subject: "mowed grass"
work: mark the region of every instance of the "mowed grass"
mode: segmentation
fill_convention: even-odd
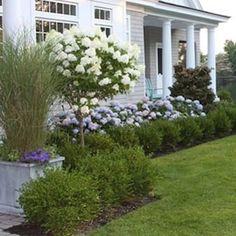
[[[155,160],[151,160],[155,169],[156,176],[155,187],[155,193],[162,198],[161,200],[154,202],[120,218],[88,234],[88,235],[93,236],[176,236],[236,236],[236,136],[233,136],[211,142],[175,153]]]

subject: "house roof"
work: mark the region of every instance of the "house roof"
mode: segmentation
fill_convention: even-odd
[[[159,3],[161,3],[174,6],[177,7],[188,9],[198,11],[204,13],[212,14],[212,15],[228,18],[229,20],[230,16],[228,16],[220,14],[207,11],[203,10],[204,9],[199,9],[194,7],[186,6],[188,5],[183,5],[172,3],[170,2],[176,2],[172,0],[173,1],[169,0],[160,0]]]
[[[188,22],[192,22],[202,28],[206,26],[216,26],[220,23],[225,22],[231,17],[203,10],[201,5],[199,1],[197,0],[154,0],[150,1],[144,0],[127,0],[128,4],[129,3],[140,5],[144,7],[144,10],[147,15],[151,15],[159,17],[167,18],[171,19],[182,20]],[[186,3],[188,3],[186,7]]]

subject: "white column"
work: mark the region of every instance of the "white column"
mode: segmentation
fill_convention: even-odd
[[[186,62],[186,67],[189,68],[195,68],[195,48],[194,31],[194,25],[192,24],[187,26],[187,36],[186,34],[187,41],[187,45]]]
[[[169,91],[168,87],[172,86],[172,49],[171,30],[171,20],[167,20],[163,22],[162,32],[163,36],[162,38],[163,50],[163,97],[165,97],[170,95],[170,89]]]
[[[11,37],[18,38],[20,33],[21,35],[24,30],[31,39],[35,40],[35,18],[33,13],[34,11],[35,1],[29,0],[6,0],[4,1],[3,2],[3,22],[4,38],[6,39],[9,37]]]
[[[215,42],[215,27],[212,27],[208,28],[208,66],[211,70],[210,74],[211,78],[211,87],[214,93],[216,94],[216,59]]]

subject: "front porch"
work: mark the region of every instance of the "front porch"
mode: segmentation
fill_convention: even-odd
[[[165,97],[170,95],[169,87],[173,84],[174,80],[173,75],[173,66],[179,63],[179,47],[182,42],[186,45],[186,68],[194,68],[200,65],[200,31],[203,27],[208,29],[208,56],[208,66],[211,70],[211,80],[212,82],[211,87],[216,95],[216,63],[215,58],[216,54],[215,49],[215,29],[222,20],[225,16],[218,15],[194,9],[161,3],[161,6],[166,8],[162,10],[155,8],[151,8],[145,9],[146,14],[144,17],[144,39],[145,63],[146,69],[145,73],[146,83],[146,89],[149,89],[151,84],[156,97]],[[184,11],[176,12],[180,8],[184,9]]]

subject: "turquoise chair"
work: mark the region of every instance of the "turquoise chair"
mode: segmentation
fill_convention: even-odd
[[[153,86],[151,79],[147,78],[145,79],[146,89],[146,95],[149,99],[151,101],[156,100],[161,98],[163,96],[161,95],[162,91],[162,89],[155,89]],[[161,93],[157,93],[160,92],[161,92]]]

